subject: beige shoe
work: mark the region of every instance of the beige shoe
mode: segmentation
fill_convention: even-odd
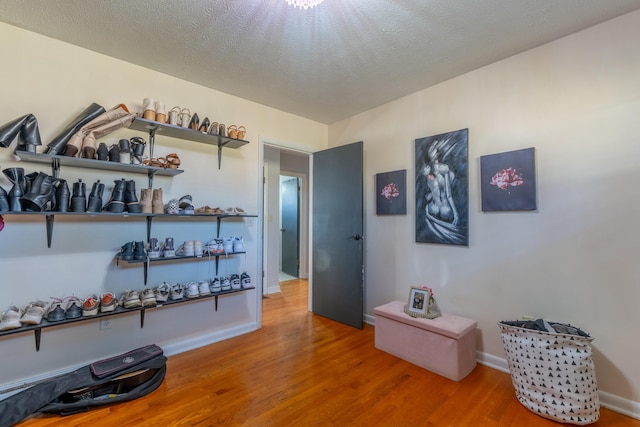
[[[179,125],[180,117],[179,118],[180,111],[180,107],[177,106],[172,108],[169,112],[168,119],[168,123],[171,125],[177,126]]]
[[[167,119],[166,109],[165,108],[164,103],[160,102],[156,102],[155,107],[155,121],[162,123],[166,123]]]
[[[30,303],[28,307],[26,307],[23,315],[20,320],[21,324],[36,325],[40,324],[48,305],[46,302],[40,301],[35,301]]]
[[[22,310],[15,306],[11,306],[3,313],[1,318],[0,325],[0,331],[2,331],[19,328],[21,326],[20,317],[21,319]]]
[[[153,98],[144,98],[142,112],[143,110],[143,117],[144,119],[156,121],[156,117],[155,102]]]
[[[125,104],[119,104],[111,109],[101,114],[86,124],[69,139],[66,146],[64,154],[66,156],[74,157],[82,150],[84,142],[83,141],[90,132],[103,125],[106,123],[112,122],[122,117],[124,117],[130,114]],[[94,151],[95,156],[95,139],[100,138],[95,134],[93,143]]]
[[[150,188],[142,188],[141,191],[140,203],[142,211],[142,213],[153,213],[152,193],[152,189]]]
[[[164,212],[164,207],[162,190],[161,188],[159,189],[153,189],[152,198],[152,213],[157,214],[163,214]]]

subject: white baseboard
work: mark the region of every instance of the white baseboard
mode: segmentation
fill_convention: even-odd
[[[599,391],[599,396],[601,405],[611,410],[636,419],[640,419],[640,402],[637,402],[622,398],[603,391]]]
[[[195,349],[224,340],[252,332],[258,329],[258,325],[255,321],[247,324],[217,332],[201,336],[191,339],[165,345],[159,344],[163,349],[165,355],[170,356]]]
[[[610,410],[617,412],[635,419],[640,419],[640,402],[637,402],[614,395],[600,390],[599,392],[600,405]],[[476,352],[477,362],[503,372],[509,373],[508,363],[506,359],[501,358],[488,354],[480,352]]]
[[[191,350],[257,330],[259,325],[255,322],[247,323],[247,324],[191,339],[165,345],[161,343],[157,344],[163,349],[165,356],[170,356]],[[88,365],[84,363],[59,370],[51,371],[35,376],[15,382],[0,384],[0,400],[4,399],[25,389],[39,383],[74,371]]]
[[[279,283],[278,285],[270,286],[267,287],[265,293],[265,294],[269,295],[268,294],[278,293],[281,292],[281,287],[280,289]]]
[[[365,313],[364,316],[364,323],[371,324],[369,325],[375,326],[375,317],[374,315],[370,315]]]

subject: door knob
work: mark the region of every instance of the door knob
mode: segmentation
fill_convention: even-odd
[[[352,236],[349,236],[349,239],[353,239],[357,241],[362,239],[365,237],[358,234],[356,234]]]

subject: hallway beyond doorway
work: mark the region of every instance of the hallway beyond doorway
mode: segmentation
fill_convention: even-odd
[[[279,282],[284,282],[292,280],[296,280],[299,278],[290,275],[281,271],[279,273]]]

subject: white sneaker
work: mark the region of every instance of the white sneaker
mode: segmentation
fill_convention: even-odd
[[[229,277],[225,277],[223,278],[222,279],[221,290],[223,291],[227,291],[231,289],[231,285],[230,282]]]
[[[178,300],[183,299],[184,295],[184,286],[178,283],[175,283],[170,286],[170,290],[169,297],[172,300]]]
[[[141,294],[140,297],[142,304],[143,307],[151,306],[155,306],[157,303],[154,290],[150,288],[146,288]]]
[[[206,296],[211,294],[208,281],[200,281],[198,284],[199,292],[199,296]]]
[[[199,240],[195,240],[193,241],[194,251],[194,256],[198,257],[202,257],[204,251],[203,250],[203,246],[201,241]]]
[[[155,259],[160,257],[160,253],[161,251],[160,246],[157,239],[155,238],[150,238],[149,240],[147,252],[147,256],[151,259]]]
[[[20,317],[21,319],[22,310],[15,306],[10,306],[2,315],[0,326],[0,331],[2,331],[19,328],[21,326]]]
[[[243,237],[235,237],[233,240],[233,252],[238,253],[245,252],[244,244],[243,241]]]
[[[217,254],[217,239],[211,239],[210,241],[203,246],[203,252],[207,254],[211,254],[213,255]]]
[[[138,307],[142,306],[142,302],[140,296],[138,292],[134,290],[125,291],[121,299],[124,308],[127,309]]]
[[[154,291],[155,296],[157,304],[158,303],[163,303],[167,301],[169,297],[170,293],[170,286],[165,282],[163,282],[163,284],[157,287]]]
[[[223,247],[224,253],[229,254],[233,253],[233,238],[229,237],[223,239]]]
[[[230,277],[230,283],[231,289],[238,290],[242,288],[241,284],[241,280],[239,275],[237,274],[232,274]]]
[[[241,283],[243,288],[250,288],[251,286],[251,279],[247,272],[243,272],[241,275]]]
[[[177,254],[176,253],[174,247],[174,242],[172,237],[166,237],[162,252],[162,256],[166,258],[173,257]]]
[[[182,257],[190,256],[194,256],[194,241],[192,240],[188,240],[190,241],[185,241],[175,252],[176,257],[177,256],[184,256]]]
[[[36,325],[40,324],[45,312],[47,308],[47,303],[42,301],[35,301],[30,303],[28,307],[25,308],[24,313],[20,320],[21,324]]]
[[[213,279],[212,280],[210,286],[210,291],[213,293],[220,292],[221,290],[221,282],[220,278],[216,277]]]
[[[200,296],[198,283],[194,281],[193,281],[186,283],[186,297],[189,298],[196,298]]]

